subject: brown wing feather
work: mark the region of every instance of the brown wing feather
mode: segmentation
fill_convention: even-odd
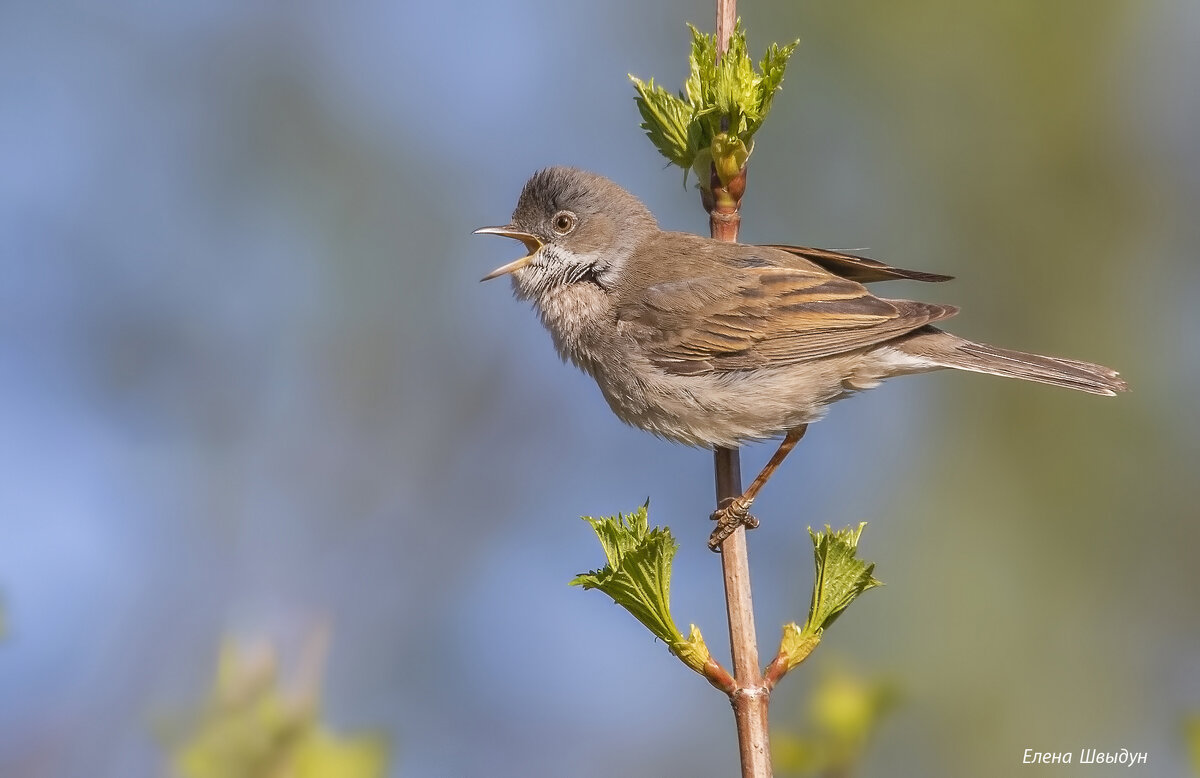
[[[936,274],[893,267],[873,259],[824,249],[774,244],[765,244],[763,248],[777,249],[812,262],[838,276],[861,283],[891,280],[914,280],[926,282],[941,282],[952,280],[952,276]]]
[[[660,283],[647,288],[638,305],[621,307],[618,314],[633,336],[641,340],[652,362],[670,373],[683,374],[736,371],[808,361],[876,344],[957,313],[957,308],[902,300],[883,300],[872,295],[859,283],[820,272],[788,268],[744,268],[710,277]]]

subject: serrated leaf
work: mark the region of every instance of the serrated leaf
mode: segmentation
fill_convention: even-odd
[[[690,74],[685,84],[685,95],[692,106],[712,105],[712,87],[716,80],[716,47],[715,36],[706,35],[689,22],[688,26],[692,35],[691,50],[689,60]]]
[[[695,155],[691,142],[692,109],[687,103],[654,83],[652,78],[649,82],[644,82],[634,76],[630,75],[637,92],[636,103],[643,120],[641,127],[660,153],[674,164],[686,169],[690,167]]]
[[[789,671],[806,659],[819,643],[824,632],[849,605],[854,599],[867,590],[883,584],[873,577],[874,565],[857,557],[857,546],[866,522],[861,522],[858,528],[833,531],[827,524],[825,532],[809,531],[814,547],[814,559],[815,573],[809,614],[803,628],[791,623],[784,626],[779,653],[786,661],[786,670]]]
[[[758,116],[749,129],[752,134],[757,131],[765,117],[769,112],[775,93],[781,89],[787,63],[799,44],[799,39],[781,48],[778,44],[773,43],[768,47],[759,66],[762,76],[759,88],[759,103]]]
[[[668,612],[671,565],[678,547],[667,528],[648,529],[647,509],[643,507],[632,513],[600,518],[584,517],[601,542],[607,561],[603,568],[579,575],[569,583],[587,589],[599,589],[632,614],[657,637],[669,645],[685,640]]]
[[[857,545],[866,522],[861,522],[857,529],[846,529],[834,531],[827,525],[825,533],[809,530],[814,546],[815,578],[809,616],[803,631],[809,634],[818,634],[830,625],[854,599],[867,590],[883,584],[873,577],[874,564],[857,558]]]
[[[600,590],[629,612],[692,669],[702,673],[710,655],[699,630],[693,624],[687,639],[681,634],[670,612],[670,588],[671,568],[678,546],[667,527],[649,527],[647,506],[643,506],[632,513],[600,518],[584,517],[598,537],[608,562],[603,568],[578,575],[569,585]]]
[[[726,121],[729,134],[741,137],[746,131],[750,120],[758,117],[760,103],[758,86],[760,79],[747,52],[745,33],[738,22],[730,38],[728,48],[717,65],[713,90],[713,104],[719,113]]]

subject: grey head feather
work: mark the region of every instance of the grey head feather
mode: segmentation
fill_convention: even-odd
[[[539,237],[545,244],[528,266],[513,276],[518,296],[534,298],[576,283],[593,283],[608,289],[615,283],[630,256],[641,242],[658,231],[657,223],[650,211],[635,196],[605,177],[575,168],[556,166],[536,172],[524,186],[512,219],[514,225]],[[553,224],[556,216],[566,210],[577,219],[576,227],[567,235],[556,234]]]

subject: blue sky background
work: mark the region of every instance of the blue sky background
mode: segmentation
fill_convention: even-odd
[[[626,73],[683,84],[690,22],[711,28],[711,3],[83,3],[59,0],[0,8],[0,538],[0,775],[29,776],[161,776],[165,763],[150,723],[204,696],[223,635],[271,639],[291,659],[316,623],[333,628],[324,686],[324,718],[341,731],[381,730],[393,739],[395,776],[730,775],[737,760],[728,705],[601,596],[566,587],[573,574],[600,564],[600,549],[578,516],[628,510],[643,502],[680,537],[673,608],[726,657],[718,559],[704,548],[712,499],[710,454],[668,444],[616,422],[588,378],[559,362],[534,315],[481,274],[515,256],[513,246],[469,232],[507,219],[524,179],[541,166],[567,163],[604,173],[641,196],[668,229],[706,230],[697,196],[642,138]],[[880,287],[880,293],[962,305],[949,330],[976,339],[1116,365],[1135,391],[1114,401],[962,374],[909,377],[839,405],[809,435],[759,501],[751,549],[759,630],[768,655],[779,623],[804,616],[812,572],[807,526],[871,521],[862,544],[884,582],[839,621],[813,659],[895,679],[905,700],[875,741],[863,774],[1010,776],[1025,750],[1149,750],[1148,775],[1180,774],[1182,716],[1200,708],[1199,419],[1200,246],[1200,6],[1179,0],[1014,2],[966,7],[948,0],[742,3],[753,54],[772,40],[803,40],[751,161],[743,240],[867,248],[886,262],[958,276],[950,285]],[[773,726],[794,727],[816,670],[789,677],[774,700]],[[748,474],[770,455],[763,445],[743,454]]]

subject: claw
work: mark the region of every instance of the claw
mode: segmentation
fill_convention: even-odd
[[[717,526],[710,536],[708,543],[710,550],[719,553],[722,542],[740,526],[744,526],[748,529],[753,529],[759,527],[759,521],[748,512],[754,498],[737,497],[728,500],[712,514],[710,518],[717,522]]]

